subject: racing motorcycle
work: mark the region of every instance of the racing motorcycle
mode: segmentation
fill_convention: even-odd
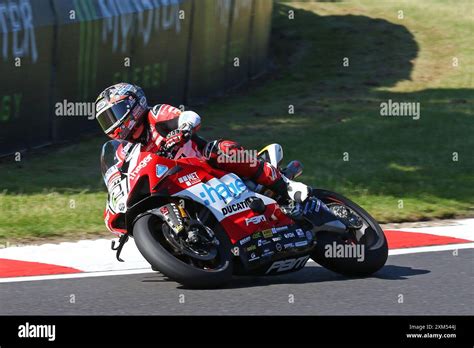
[[[378,223],[362,208],[342,195],[323,189],[311,189],[309,197],[303,202],[298,203],[301,214],[294,216],[289,213],[291,209],[279,203],[273,193],[249,180],[244,180],[236,175],[212,167],[202,158],[189,158],[172,159],[171,154],[143,152],[140,145],[114,140],[110,140],[102,146],[101,165],[103,178],[108,190],[108,197],[105,223],[112,232],[119,237],[118,245],[113,241],[112,246],[118,260],[124,245],[132,236],[140,252],[153,268],[171,279],[191,288],[209,288],[223,286],[235,275],[278,275],[302,269],[310,258],[327,269],[351,277],[364,277],[372,274],[384,266],[388,255],[387,241]],[[279,144],[271,144],[257,154],[260,158],[271,163],[281,171],[291,185],[293,179],[302,174],[302,166],[297,160],[282,168],[283,150]],[[356,257],[356,253],[344,253],[356,247],[363,251],[363,257]]]

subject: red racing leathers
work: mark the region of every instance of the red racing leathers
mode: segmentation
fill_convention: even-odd
[[[237,152],[244,152],[244,148],[234,141],[226,140],[221,140],[208,142],[197,135],[196,133],[201,124],[201,120],[198,114],[192,111],[183,111],[170,105],[160,104],[153,107],[148,113],[145,126],[149,128],[147,133],[146,131],[141,140],[145,150],[152,152],[158,152],[166,141],[167,135],[174,131],[182,129],[188,129],[192,130],[192,135],[190,139],[178,147],[175,158],[195,156],[196,157],[205,157],[212,166],[225,171],[232,172],[243,178],[248,178],[253,180],[257,183],[270,188],[281,176],[280,172],[267,162],[262,161],[258,161],[250,156],[239,155]],[[225,155],[229,155],[239,159],[239,161],[225,161]]]

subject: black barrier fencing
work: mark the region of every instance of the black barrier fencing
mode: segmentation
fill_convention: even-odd
[[[49,144],[75,139],[82,133],[97,130],[97,124],[93,120],[93,102],[98,93],[109,85],[123,81],[136,83],[145,89],[150,103],[169,103],[180,105],[200,103],[231,88],[235,88],[265,71],[268,45],[271,24],[272,0],[0,0],[0,156]]]

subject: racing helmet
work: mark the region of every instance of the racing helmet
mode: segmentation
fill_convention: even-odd
[[[144,121],[145,115],[148,110],[147,100],[143,91],[139,86],[127,83],[119,83],[105,89],[98,97],[95,102],[96,118],[105,134],[111,138],[117,140],[126,140],[130,141],[131,136],[134,130],[138,128]]]

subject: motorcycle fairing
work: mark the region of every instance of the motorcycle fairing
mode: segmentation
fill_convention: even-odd
[[[274,220],[275,212],[278,208],[276,201],[270,198],[254,192],[250,191],[239,177],[233,173],[229,173],[219,178],[215,177],[206,182],[201,182],[174,194],[175,197],[187,198],[206,206],[225,229],[233,243],[242,238],[257,231],[274,227],[282,224],[282,218]],[[255,213],[249,208],[249,203],[252,198],[260,198],[267,207],[264,213]],[[291,219],[283,219],[283,223],[291,223]]]

